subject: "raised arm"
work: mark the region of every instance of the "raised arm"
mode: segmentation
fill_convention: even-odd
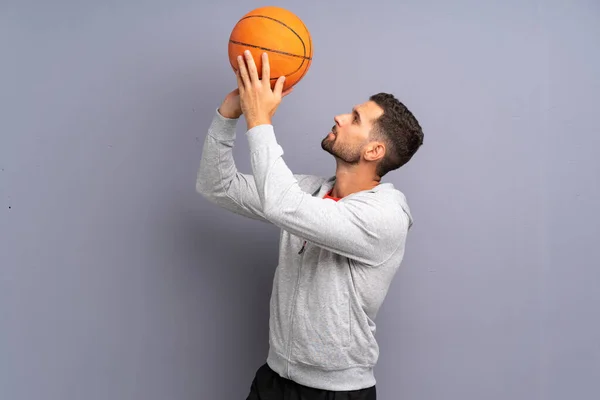
[[[211,202],[225,209],[252,219],[268,222],[265,217],[257,193],[254,179],[252,175],[244,174],[238,171],[234,160],[232,151],[236,137],[236,127],[238,118],[225,117],[216,109],[205,139],[196,182],[196,190]]]
[[[371,191],[365,191],[353,194],[337,202],[312,196],[304,191],[283,160],[283,150],[276,140],[272,124],[263,124],[251,128],[247,133],[250,146],[252,166],[258,195],[265,217],[278,227],[338,254],[370,266],[380,265],[403,248],[412,219],[404,197],[399,191],[391,190],[389,186],[382,186]]]
[[[237,89],[228,94],[221,106],[216,110],[208,130],[205,140],[196,181],[196,190],[211,202],[225,209],[246,217],[264,222],[269,222],[265,217],[258,194],[254,177],[250,174],[243,174],[238,171],[233,156],[233,148],[236,137],[236,126],[241,114]],[[302,190],[311,193],[315,191],[325,179],[318,176],[295,174],[293,178]]]

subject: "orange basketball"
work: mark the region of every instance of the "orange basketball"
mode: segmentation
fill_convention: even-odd
[[[285,75],[284,91],[298,83],[307,73],[311,64],[313,53],[312,42],[310,34],[303,22],[298,16],[286,9],[274,6],[265,6],[253,10],[244,15],[236,24],[231,33],[228,48],[229,61],[234,70],[238,70],[237,55],[243,55],[243,50],[250,50],[256,64],[259,78],[262,74],[262,67],[261,54],[267,51],[269,58],[271,88],[281,75]]]

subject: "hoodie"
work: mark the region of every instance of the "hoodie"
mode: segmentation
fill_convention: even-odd
[[[328,196],[335,183],[335,178],[291,173],[283,158],[283,149],[277,142],[273,125],[260,125],[246,131],[251,157],[252,174],[243,174],[237,170],[232,153],[235,140],[237,119],[224,118],[217,110],[212,120],[205,140],[195,189],[213,203],[239,215],[273,224],[281,229],[278,262],[274,275],[270,304],[268,365],[281,376],[306,386],[333,391],[358,390],[376,385],[374,369],[379,356],[375,320],[393,278],[403,259],[407,234],[413,221],[405,196],[390,183],[382,183],[371,189],[354,193],[337,200]]]

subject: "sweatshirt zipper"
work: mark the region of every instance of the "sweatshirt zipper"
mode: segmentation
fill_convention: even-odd
[[[289,367],[291,357],[293,338],[294,313],[295,309],[297,295],[298,291],[298,287],[300,283],[302,263],[301,261],[300,267],[298,271],[298,275],[292,302],[293,306],[291,314],[290,328],[289,332],[287,362],[287,376],[291,379]],[[307,241],[305,240],[301,248],[297,254],[302,255],[306,249]]]
[[[288,379],[291,379],[290,373],[289,366],[291,359],[292,348],[293,340],[293,330],[295,310],[297,296],[299,284],[300,284],[302,263],[298,269],[298,273],[292,301],[292,308],[290,320],[290,326],[288,338],[287,367],[287,373]],[[304,241],[304,245],[298,254],[302,254],[304,251],[306,245],[306,241]]]

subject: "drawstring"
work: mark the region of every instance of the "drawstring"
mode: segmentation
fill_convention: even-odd
[[[299,252],[298,253],[298,254],[302,254],[304,252],[305,248],[305,247],[307,243],[308,242],[304,241],[303,245]]]

